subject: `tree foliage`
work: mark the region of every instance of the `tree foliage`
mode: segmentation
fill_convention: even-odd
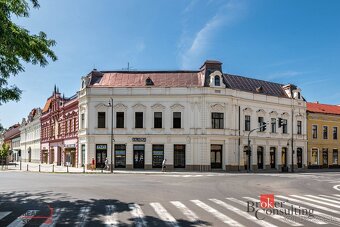
[[[7,144],[3,143],[0,149],[0,162],[2,166],[6,164],[7,164],[6,162],[7,156],[8,158],[10,146]]]
[[[12,100],[18,101],[22,92],[17,86],[8,84],[8,80],[11,76],[15,76],[21,72],[24,72],[24,68],[23,64],[24,62],[43,67],[48,64],[48,58],[54,61],[58,60],[55,54],[51,49],[56,43],[53,39],[48,39],[46,34],[43,31],[38,34],[32,34],[27,30],[19,26],[12,21],[12,16],[21,17],[29,17],[30,4],[35,8],[39,8],[38,0],[0,0],[0,105],[9,101]]]

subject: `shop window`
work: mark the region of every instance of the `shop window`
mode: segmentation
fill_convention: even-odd
[[[174,168],[185,168],[185,145],[176,145],[175,143],[174,148]]]
[[[115,144],[115,168],[126,168],[126,145],[124,144]]]
[[[162,167],[162,163],[164,159],[164,145],[153,145],[152,148],[152,167],[155,168],[160,168]]]
[[[338,150],[337,149],[333,149],[333,165],[338,165]]]

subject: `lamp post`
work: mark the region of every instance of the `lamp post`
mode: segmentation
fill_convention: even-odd
[[[104,106],[111,107],[111,152],[110,157],[111,161],[110,168],[111,173],[113,173],[113,144],[114,140],[113,127],[114,127],[113,122],[113,98],[111,97],[108,105],[106,105]]]
[[[263,122],[261,126],[260,124],[260,127],[253,129],[250,131],[249,130],[248,137],[248,167],[249,165],[248,170],[249,173],[251,170],[251,155],[250,140],[250,134],[255,131],[259,129],[265,128],[263,129],[265,130],[268,123],[269,122]]]

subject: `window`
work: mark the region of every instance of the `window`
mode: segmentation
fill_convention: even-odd
[[[154,128],[162,128],[162,112],[154,112]]]
[[[283,134],[287,134],[288,132],[288,123],[287,119],[283,119],[282,122],[283,120],[282,131]]]
[[[337,149],[333,149],[333,165],[338,165],[338,150]]]
[[[82,129],[85,128],[85,115],[83,112],[81,115],[81,127]]]
[[[124,112],[116,112],[116,128],[124,128]]]
[[[323,126],[323,139],[328,139],[328,126]]]
[[[272,133],[276,133],[276,118],[271,118],[271,131]]]
[[[333,139],[336,140],[338,139],[337,130],[338,132],[337,128],[338,129],[337,127],[333,127]]]
[[[155,168],[160,168],[162,167],[162,163],[164,159],[164,145],[153,145],[152,148],[152,167]]]
[[[317,125],[313,125],[312,128],[312,137],[313,139],[317,139],[317,133],[318,135],[317,131],[318,131]]]
[[[135,112],[135,128],[143,128],[143,112]]]
[[[222,113],[212,113],[212,128],[215,129],[223,129],[224,127],[224,114]]]
[[[264,130],[265,132],[264,127],[261,127],[265,124],[264,119],[263,117],[258,117],[258,127],[260,127],[259,130],[260,132],[264,132]]]
[[[185,145],[181,145],[175,144],[174,147],[174,168],[185,168]]]
[[[78,131],[77,130],[76,118],[73,119],[74,132]]]
[[[297,134],[300,135],[302,134],[302,121],[297,121]]]
[[[105,120],[106,113],[104,112],[98,112],[98,128],[105,128],[106,123]]]
[[[220,77],[219,76],[215,76],[214,79],[215,86],[220,86]]]
[[[314,165],[318,165],[319,163],[319,158],[318,155],[319,157],[318,150],[316,149],[312,149],[312,164]]]
[[[81,162],[82,168],[84,166],[85,162],[85,144],[82,144],[81,147]]]
[[[250,131],[251,119],[249,115],[245,115],[245,131]]]
[[[173,112],[173,128],[181,128],[181,112]]]
[[[126,145],[124,144],[115,144],[115,168],[125,168],[126,166]]]

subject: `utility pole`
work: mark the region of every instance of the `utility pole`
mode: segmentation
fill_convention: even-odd
[[[292,158],[292,163],[291,172],[294,172],[294,144],[293,146],[294,132],[293,130],[294,126],[293,128],[294,124],[294,110],[292,105],[292,121],[291,125],[292,123],[291,129],[292,127],[291,134],[292,132],[291,139],[291,145],[292,155],[291,160]]]
[[[113,126],[114,128],[113,121],[113,99],[111,96],[110,100],[111,104],[111,167],[110,169],[112,174],[113,172],[113,150],[114,152],[113,145],[113,139],[114,141],[113,134]]]

